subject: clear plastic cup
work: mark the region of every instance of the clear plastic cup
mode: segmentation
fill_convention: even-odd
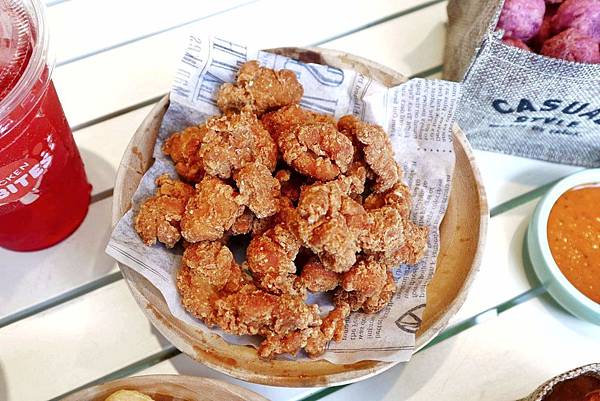
[[[43,6],[36,0],[0,0],[0,247],[23,251],[43,249],[64,239],[80,225],[88,210],[91,188],[87,180],[83,164],[51,79],[54,61],[49,52],[47,27],[45,22]]]

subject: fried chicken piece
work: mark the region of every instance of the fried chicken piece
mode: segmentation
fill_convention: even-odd
[[[246,165],[234,174],[234,179],[239,189],[240,193],[247,201],[247,205],[257,218],[263,218],[271,216],[278,212],[279,208],[279,200],[281,192],[281,187],[279,181],[272,176],[270,170],[265,166],[259,163],[255,162]]]
[[[240,335],[252,335],[259,334],[267,338],[259,347],[258,352],[262,358],[270,358],[281,353],[294,354],[305,345],[306,340],[313,330],[321,324],[318,305],[307,305],[304,301],[303,297],[287,294],[279,296],[271,294],[257,288],[253,285],[246,285],[239,292],[228,295],[216,301],[215,305],[216,315],[215,320],[219,327],[230,333]]]
[[[277,224],[282,223],[293,232],[297,231],[291,227],[294,226],[297,219],[297,213],[292,202],[289,198],[283,196],[278,199],[278,213],[268,217],[254,220],[251,231],[253,236],[262,234],[268,230],[276,226]]]
[[[177,173],[184,179],[191,182],[199,182],[202,178],[204,174],[204,169],[202,159],[199,154],[200,146],[208,130],[206,125],[189,127],[179,132],[175,133],[168,138],[163,145],[162,149],[165,154],[171,157],[175,165]]]
[[[384,206],[380,208],[367,211],[369,223],[367,231],[361,237],[361,246],[364,251],[368,253],[379,252],[385,252],[394,249],[400,248],[404,243],[405,239],[403,234],[404,224],[404,220],[398,211],[394,208],[390,206]]]
[[[186,310],[209,325],[215,325],[215,307],[217,301],[227,294],[234,293],[250,282],[250,280],[233,258],[231,251],[223,243],[216,241],[206,241],[195,244],[191,244],[186,248],[182,257],[182,265],[177,274],[177,287],[181,296],[181,302]]]
[[[251,232],[256,220],[255,216],[249,209],[245,209],[243,214],[238,217],[233,224],[229,232],[233,235],[241,235],[248,234]]]
[[[338,288],[334,294],[334,304],[337,306],[347,305],[352,312],[361,310],[366,313],[372,314],[381,311],[389,302],[396,291],[396,285],[392,274],[390,271],[386,271],[385,276],[385,280],[382,287],[371,296],[367,296],[363,293],[359,291],[345,291],[342,287]]]
[[[296,236],[291,232],[282,224],[279,224],[260,235],[255,235],[248,246],[246,253],[246,263],[254,278],[257,286],[268,292],[275,294],[304,294],[304,288],[301,281],[296,274],[296,268],[294,260],[300,248],[300,243]]]
[[[350,165],[345,175],[350,181],[350,195],[354,197],[362,194],[365,190],[365,184],[368,176],[370,172],[368,167],[363,160],[354,160]]]
[[[319,258],[325,267],[335,272],[342,272],[347,270],[356,262],[356,255],[360,250],[359,239],[366,229],[368,224],[367,215],[361,205],[353,200],[347,195],[351,186],[346,178],[333,181],[321,184],[315,184],[303,188],[298,205],[296,221],[293,228],[305,246],[314,252]]]
[[[303,266],[300,278],[308,290],[312,292],[326,292],[334,289],[340,284],[340,274],[325,268],[321,262],[317,258],[313,257]]]
[[[372,314],[380,312],[386,305],[388,305],[393,296],[396,292],[397,288],[394,278],[391,272],[387,271],[386,277],[386,281],[381,291],[374,295],[366,299],[362,306],[362,309],[365,313]]]
[[[310,224],[314,223],[328,215],[332,215],[339,211],[342,205],[342,199],[347,196],[350,190],[350,180],[344,176],[343,178],[324,183],[316,183],[302,187],[297,209],[298,214],[307,220]]]
[[[226,230],[230,229],[238,217],[243,214],[245,201],[230,185],[215,177],[209,176],[205,176],[201,182],[196,185],[196,192],[189,200],[185,208],[185,212],[181,220],[181,234],[187,241],[192,242],[217,240],[223,236]]]
[[[307,328],[309,329],[297,330],[283,336],[272,333],[268,333],[264,341],[260,345],[257,351],[260,358],[269,359],[276,355],[285,354],[289,354],[295,356],[300,350],[306,346],[310,338],[316,330],[315,328]]]
[[[381,291],[385,283],[387,270],[385,266],[372,257],[361,258],[349,271],[343,273],[341,281],[341,288],[348,292],[355,291],[367,298],[377,294]]]
[[[220,296],[218,292],[208,281],[203,275],[193,271],[188,265],[182,265],[177,274],[177,278],[176,285],[180,294],[183,307],[190,313],[197,318],[202,320],[209,326],[214,324],[214,305]]]
[[[255,219],[252,225],[251,232],[253,236],[264,234],[268,230],[272,228],[276,225],[278,220],[276,215],[274,215],[269,217],[261,219]]]
[[[394,158],[394,154],[389,136],[386,133],[380,126],[363,122],[350,114],[341,118],[338,122],[338,129],[350,136],[354,136],[362,145],[362,151],[366,162],[376,176],[373,188],[374,192],[382,192],[388,190],[401,179],[401,170]]]
[[[384,192],[370,194],[364,201],[363,207],[368,210],[381,208],[384,206],[390,206],[394,208],[399,212],[403,219],[409,219],[411,204],[410,192],[409,188],[401,182],[398,182],[390,189]]]
[[[193,188],[189,185],[179,181],[172,180],[168,175],[164,174],[156,179],[156,183],[158,187],[155,195],[149,198],[142,203],[138,213],[135,218],[134,227],[146,245],[150,246],[155,244],[157,240],[169,248],[171,248],[178,242],[181,237],[179,225],[189,198],[194,192]]]
[[[354,291],[350,292],[345,291],[343,288],[339,287],[334,291],[333,300],[334,305],[339,306],[346,305],[350,308],[351,312],[355,312],[359,311],[366,300],[366,297],[358,292]]]
[[[302,348],[306,346],[308,339],[322,323],[319,313],[318,304],[308,305],[304,302],[302,297],[294,296],[287,294],[280,297],[279,302],[273,314],[274,318],[273,325],[266,331],[263,334],[266,338],[257,350],[260,357],[268,359],[276,355],[284,353],[294,355]]]
[[[353,157],[354,148],[350,139],[338,131],[335,125],[330,123],[310,123],[312,124],[295,125],[281,132],[277,139],[277,143],[282,154],[284,161],[298,172],[321,181],[329,181],[334,179],[341,173],[346,172]]]
[[[287,131],[292,127],[296,125],[302,125],[318,123],[331,124],[336,125],[336,120],[331,116],[321,114],[304,109],[296,104],[289,106],[283,107],[275,111],[266,114],[262,116],[261,121],[265,127],[269,132],[274,140],[277,141],[282,132]]]
[[[277,160],[277,147],[267,131],[252,113],[244,111],[238,114],[232,114],[209,119],[206,124],[207,131],[202,140],[199,152],[199,156],[202,161],[203,168],[206,173],[224,179],[230,178],[234,172],[248,164],[254,162],[260,163],[267,167],[270,171],[274,171]]]
[[[245,285],[237,292],[225,296],[216,300],[214,306],[215,324],[227,332],[239,335],[256,335],[262,332],[267,328],[272,326],[274,311],[279,301],[279,297],[261,290],[257,288],[254,284],[250,283]]]
[[[427,243],[429,232],[428,226],[420,226],[409,220],[404,220],[404,225],[403,230],[405,239],[403,243],[399,248],[391,249],[386,252],[379,254],[379,258],[390,268],[395,267],[401,264],[406,264],[413,265],[419,262],[424,257],[428,247]]]
[[[303,95],[303,88],[293,71],[284,69],[278,71],[260,66],[256,60],[245,62],[239,69],[235,83],[226,83],[221,86],[217,95],[217,106],[225,113],[238,112],[248,107],[258,116],[270,110],[289,105],[299,103]]]
[[[217,291],[224,290],[228,292],[235,292],[240,288],[244,281],[242,272],[240,267],[235,261],[232,253],[227,246],[218,241],[204,241],[192,244],[185,249],[182,259],[182,264],[190,268],[194,274],[198,274],[204,277],[208,283]]]
[[[333,340],[338,342],[342,340],[345,326],[345,320],[351,312],[349,304],[342,304],[337,306],[323,319],[319,330],[315,330],[307,342],[305,349],[310,358],[318,357],[324,353],[328,343],[333,339]]]
[[[281,189],[281,195],[286,198],[287,198],[293,202],[295,202],[299,199],[300,193],[300,189],[303,181],[301,176],[287,169],[278,170],[275,174],[275,178],[279,181]]]

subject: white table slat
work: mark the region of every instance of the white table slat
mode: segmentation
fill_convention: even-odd
[[[167,341],[158,334],[137,306],[124,281],[119,281],[62,305],[6,327],[0,331],[0,399],[12,401],[40,401],[55,397],[149,355],[168,345]],[[1,393],[3,386],[7,395]],[[31,385],[34,376],[36,385]]]
[[[152,107],[148,106],[78,131],[75,136],[83,157],[90,181],[94,187],[93,194],[112,188],[116,172],[124,149],[141,121]],[[73,269],[71,252],[62,252],[64,243],[45,252],[53,252],[59,260],[34,257],[37,262],[35,267],[39,271],[50,272],[43,285],[48,291],[31,292],[26,290],[10,291],[11,301],[5,303],[1,314],[5,315],[62,293],[103,275],[111,269],[99,270],[84,268]],[[110,200],[106,200],[99,206],[93,204],[92,209],[101,208],[106,220],[93,223],[97,226],[87,231],[77,231],[69,240],[78,250],[86,249],[90,237],[98,238],[93,234],[94,228],[100,232],[108,232],[110,224]],[[148,78],[151,85],[155,86],[159,80],[152,74],[145,78],[137,74],[133,74],[130,81],[135,81],[135,87],[145,87],[139,81]],[[382,3],[376,3],[366,16],[371,19],[375,18],[374,12],[392,12]],[[7,266],[11,265],[14,259],[17,266],[22,259],[20,254],[1,251],[6,253]],[[100,244],[92,258],[105,261],[106,257]],[[70,99],[83,109],[89,108],[89,104],[82,104],[70,91],[66,100]],[[57,69],[59,73],[71,68],[80,66],[88,61],[82,61]],[[127,92],[133,83],[123,83],[123,90]],[[102,68],[92,63],[102,56],[94,56],[89,61],[97,68]],[[108,89],[113,85],[102,82],[96,82]],[[84,261],[78,259],[78,265],[86,266]],[[164,85],[169,86],[169,80],[165,76]],[[418,13],[401,17],[409,19]],[[408,2],[405,6],[415,5],[417,2]],[[144,45],[151,40],[148,39],[138,44]],[[73,76],[65,76],[73,83]],[[9,286],[10,281],[4,281],[4,286]],[[172,56],[173,60],[177,60],[178,54]],[[87,219],[93,218],[91,212]],[[9,267],[0,267],[0,271]],[[165,58],[154,58],[159,61]],[[164,47],[170,46],[165,42]],[[121,49],[108,52],[113,53]]]
[[[446,9],[447,3],[443,2],[415,12],[409,16],[399,17],[360,32],[323,44],[322,47],[345,51],[356,54],[389,67],[405,75],[409,76],[442,64],[443,52],[445,45],[445,36],[447,16]],[[423,27],[423,29],[416,29],[416,27]]]
[[[142,121],[153,107],[147,106],[78,131],[74,135],[83,160],[88,177],[93,186],[92,194],[98,193],[113,188],[118,167],[125,149],[131,138]]]
[[[55,395],[68,386],[76,387],[120,368],[134,360],[158,351],[164,346],[149,329],[149,324],[143,317],[123,281],[113,284],[44,313],[3,328],[0,332],[0,358],[9,379],[9,386],[14,393],[22,397],[34,390],[19,378],[20,372],[36,369],[40,372],[40,384],[38,390],[45,396]],[[473,286],[464,308],[452,322],[457,322],[515,296],[529,288],[519,257],[523,230],[532,208],[531,204],[510,211],[495,218],[490,226],[489,243],[483,262],[483,267]],[[79,357],[65,362],[71,377],[55,383],[51,373],[58,367],[52,360],[54,355],[67,349]],[[50,267],[58,275],[75,283],[81,281],[78,271],[71,264],[71,269],[55,265]],[[31,350],[17,345],[36,343],[40,332],[44,332],[44,344],[35,346],[36,357],[23,358]],[[74,329],[71,334],[61,330],[55,332],[46,328],[57,327],[64,318]],[[70,257],[69,252],[61,251],[65,266]],[[20,296],[27,300],[26,292],[30,286],[19,291]],[[23,398],[13,397],[8,400],[38,399],[32,396]],[[84,253],[86,248],[82,238],[79,252]],[[108,218],[104,223],[97,223],[97,227],[109,226]],[[119,313],[111,313],[114,307],[119,307]],[[93,207],[102,205],[111,200],[106,200]]]
[[[172,0],[168,2],[137,0],[122,1],[118,0],[88,1],[80,0],[61,3],[49,8],[47,12],[50,25],[53,45],[56,55],[56,61],[60,64],[100,50],[104,49],[201,18],[210,16],[252,2],[252,0],[226,0],[214,1]]]
[[[202,31],[255,44],[261,47],[300,46],[323,41],[322,46],[354,53],[411,75],[441,64],[447,16],[443,2],[333,40],[326,40],[401,11],[424,4],[427,0],[323,1],[312,0],[293,4],[276,0],[204,2],[177,0],[169,3],[107,0],[103,2],[78,0],[53,5],[48,11],[59,63],[207,15],[208,18],[56,68],[54,79],[70,123],[74,126],[167,92],[188,34]],[[520,398],[550,376],[580,365],[600,360],[600,328],[572,318],[549,301],[536,299],[525,303],[417,355],[408,365],[399,366],[370,380],[345,388],[325,399],[330,401],[348,399],[464,400],[500,400]],[[52,309],[0,329],[0,401],[47,400],[163,349],[169,343],[152,328],[137,306],[123,281],[116,282]],[[24,254],[0,250],[0,318],[116,271],[114,263],[103,251],[110,229],[111,197],[93,204],[83,225],[66,241],[48,250]],[[536,200],[492,218],[482,268],[463,307],[451,322],[456,323],[531,289],[521,262],[522,239]],[[122,153],[134,131],[151,107],[147,106],[81,130],[75,134],[95,193],[111,189]],[[492,207],[580,169],[481,151],[475,151]],[[281,389],[238,382],[180,355],[146,370],[142,373],[175,373],[208,376],[241,384],[274,400],[298,400],[316,390],[312,389]]]
[[[78,228],[74,234],[58,245],[42,251],[23,253],[14,252],[0,248],[0,313],[0,318],[60,294],[74,287],[103,276],[116,270],[116,265],[113,259],[103,252],[110,234],[111,206],[112,199],[106,199],[91,206],[90,210],[83,224]],[[5,344],[0,346],[0,354],[4,354]]]
[[[524,193],[528,192],[548,183],[562,178],[582,169],[581,167],[564,165],[492,152],[475,150],[476,160],[484,182],[487,196],[491,208]]]
[[[367,3],[358,1],[347,2],[341,0],[322,2],[314,0],[303,2],[301,6],[291,7],[288,3],[275,0],[263,0],[198,22],[194,24],[160,34],[56,69],[54,80],[68,119],[71,125],[76,125],[167,92],[171,84],[175,69],[184,49],[189,34],[203,32],[217,34],[223,37],[240,40],[264,48],[282,46],[301,46],[325,40],[404,9],[405,10],[425,2],[424,0],[378,0]],[[402,17],[407,25],[417,24],[425,28],[414,32],[413,38],[398,38],[398,48],[402,49],[403,43],[417,40],[428,32],[429,21],[414,20],[411,14]]]
[[[173,374],[197,376],[215,379],[239,385],[262,395],[270,400],[277,401],[281,400],[290,401],[300,400],[320,390],[320,388],[283,388],[254,384],[235,379],[229,376],[207,367],[195,361],[183,353],[177,356],[135,374],[135,376],[139,375],[162,374]]]
[[[520,399],[530,393],[547,379],[570,369],[600,360],[600,348],[597,343],[600,336],[600,326],[577,320],[549,301],[536,299],[515,307],[494,319],[474,327],[417,355],[406,365],[400,365],[376,377],[343,389],[323,399],[323,401],[340,401],[350,399],[425,401],[435,400],[454,401],[500,401]]]

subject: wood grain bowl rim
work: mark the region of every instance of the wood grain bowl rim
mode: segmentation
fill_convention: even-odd
[[[179,401],[195,401],[206,400],[206,393],[211,391],[221,393],[228,398],[219,398],[214,401],[230,401],[234,398],[239,401],[269,401],[265,397],[238,385],[210,378],[171,374],[159,374],[155,375],[143,375],[118,379],[88,387],[64,397],[61,401],[102,401],[115,392],[121,390],[136,390],[152,397],[163,396],[173,397]]]
[[[118,263],[132,294],[147,317],[158,330],[178,348],[205,365],[239,379],[261,384],[280,386],[325,386],[345,384],[369,378],[394,366],[397,362],[363,361],[349,365],[337,365],[323,360],[302,362],[307,365],[316,366],[350,367],[349,369],[323,375],[304,375],[288,376],[284,374],[280,376],[249,371],[244,368],[228,366],[221,361],[206,357],[196,350],[182,338],[178,338],[171,323],[165,324],[170,316],[163,316],[159,310],[149,305],[146,295],[141,293],[133,282],[140,280],[145,281],[141,275],[125,265]],[[478,234],[476,238],[476,247],[469,270],[455,296],[426,330],[417,334],[415,351],[421,349],[440,332],[465,301],[468,289],[475,277],[480,265],[486,237],[489,214],[487,202],[480,174],[475,162],[473,153],[463,132],[455,124],[454,129],[454,137],[465,155],[469,174],[471,174],[479,210]],[[127,147],[117,173],[113,203],[113,225],[117,223],[121,216],[129,209],[130,199],[123,199],[124,191],[134,192],[143,174],[153,161],[152,157],[144,163],[143,154],[136,145],[152,125],[159,126],[169,102],[168,95],[155,105],[138,129]],[[360,57],[333,50],[310,48],[279,48],[267,50],[276,53],[297,56],[304,60],[308,57],[310,62],[339,61],[362,73],[371,75],[376,79],[388,84],[406,82],[405,77],[391,69]],[[137,182],[128,188],[123,187],[128,174],[137,174]],[[138,158],[139,166],[132,167],[131,159]],[[228,344],[224,347],[237,347],[241,353],[245,347]],[[157,140],[153,137],[152,144]],[[159,302],[165,303],[163,298]]]

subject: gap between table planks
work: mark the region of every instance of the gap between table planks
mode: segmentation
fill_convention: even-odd
[[[87,166],[88,174],[95,187],[94,194],[98,194],[94,199],[105,199],[109,194],[114,182],[114,173],[119,163],[123,151],[138,123],[147,112],[149,108],[135,109],[130,105],[126,105],[124,110],[110,113],[106,118],[96,116],[92,117],[98,121],[95,125],[90,126],[86,129],[79,129],[74,133]],[[385,16],[381,18],[375,18],[367,13],[362,19],[362,26],[371,24],[375,21],[385,20],[384,25],[395,26],[404,29],[408,24],[399,22],[411,18],[428,19],[434,17],[432,24],[438,25],[445,14],[443,7],[440,7],[440,1],[418,2],[414,0],[403,4],[399,11],[390,8],[393,3],[381,2],[375,2],[373,9],[384,8]],[[343,29],[341,33],[352,32],[351,37],[358,35],[357,43],[363,43],[364,36],[369,30],[348,27],[349,31]],[[81,258],[81,265],[85,265],[85,260],[89,257],[84,250],[73,248],[69,253],[72,259]],[[73,286],[82,285],[89,280],[84,273],[81,281],[79,270],[72,273],[74,284],[69,288],[65,287],[64,291],[71,290]],[[415,33],[411,36],[403,36],[406,42],[420,43],[428,32],[421,32],[419,38],[419,33]],[[55,296],[62,291],[47,294],[41,290],[37,295],[39,301]],[[361,45],[346,45],[346,50],[357,53]],[[120,55],[113,50],[105,53],[111,55],[113,65]],[[69,92],[65,94],[67,102],[71,99],[76,100],[76,94],[84,95],[80,92],[74,94]],[[438,45],[440,57],[430,63],[434,66],[441,61],[441,45]],[[46,306],[54,305],[62,301],[59,295],[52,302],[46,303]],[[77,113],[77,109],[70,110],[66,107],[66,112],[69,117]],[[61,268],[54,266],[54,276],[61,275]],[[45,252],[56,252],[63,248],[59,245],[51,251]],[[83,289],[85,293],[94,287],[86,285]],[[16,306],[12,309],[20,310],[29,305],[24,304],[20,307]],[[6,315],[1,304],[0,305],[0,316]],[[21,318],[39,310],[35,308],[28,314],[21,314]],[[436,4],[423,10],[423,4]],[[331,37],[332,31],[328,28],[326,37]],[[71,291],[70,297],[80,294],[76,291]],[[338,32],[335,36],[339,40],[343,39]],[[8,260],[11,256],[7,252],[4,259]],[[402,15],[390,20],[391,15]],[[14,320],[4,320],[3,325]],[[413,47],[402,47],[407,51]],[[31,306],[30,294],[27,301]],[[435,8],[434,13],[430,11],[431,7]],[[14,253],[12,259],[18,260]],[[58,67],[59,71],[67,67]],[[399,46],[405,42],[398,41]],[[319,43],[324,42],[321,36]],[[65,276],[69,276],[68,272],[64,272]],[[438,43],[443,37],[438,37]],[[91,58],[96,60],[98,55]],[[247,6],[242,8],[247,11]],[[128,48],[135,45],[127,45]],[[101,68],[101,65],[93,68]],[[354,22],[359,23],[355,18]],[[78,65],[83,62],[73,64]],[[92,209],[96,207],[94,203]]]
[[[110,189],[106,189],[108,190],[101,191],[101,193],[105,191],[110,191]],[[377,60],[375,61],[381,61],[379,60],[375,59]],[[133,132],[132,130],[131,132]],[[367,31],[367,33],[368,33],[368,32]],[[435,68],[435,67],[434,66],[434,68]],[[439,67],[438,66],[438,68],[439,68]],[[83,133],[82,132],[82,134],[83,134]]]

